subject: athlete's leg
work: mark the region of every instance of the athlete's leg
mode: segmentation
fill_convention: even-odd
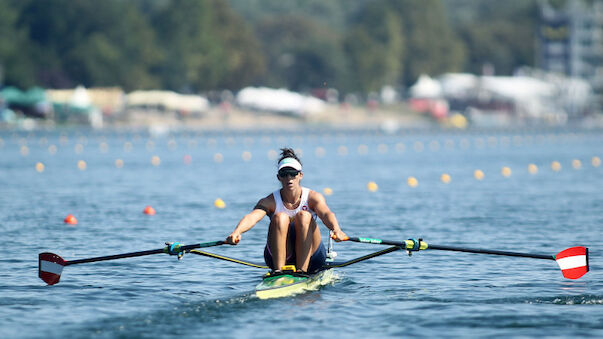
[[[324,246],[322,242],[320,242],[318,247],[314,252],[310,258],[308,268],[308,273],[313,273],[320,270],[324,265],[326,261],[326,249]]]
[[[277,213],[272,217],[269,228],[268,237],[268,243],[270,251],[272,255],[273,269],[281,269],[285,264],[287,253],[287,240],[290,221],[289,216],[284,213]]]
[[[308,271],[309,261],[311,256],[318,247],[321,242],[320,230],[318,228],[310,212],[306,211],[301,211],[296,214],[295,221],[295,227],[296,239],[295,243],[296,263],[296,267],[304,271]]]

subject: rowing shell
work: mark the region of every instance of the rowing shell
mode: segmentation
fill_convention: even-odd
[[[263,279],[256,287],[256,296],[260,299],[265,299],[285,297],[296,295],[308,291],[313,291],[317,290],[322,286],[329,284],[336,280],[336,277],[332,269],[326,269],[319,272],[307,276],[303,276],[292,274],[283,274],[274,276],[266,275]]]

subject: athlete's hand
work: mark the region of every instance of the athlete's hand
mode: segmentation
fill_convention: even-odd
[[[241,238],[241,234],[237,232],[233,232],[227,237],[225,241],[227,244],[236,245],[240,242]]]
[[[331,236],[331,238],[335,240],[337,242],[348,240],[348,236],[341,230],[336,230],[338,231],[332,231]]]

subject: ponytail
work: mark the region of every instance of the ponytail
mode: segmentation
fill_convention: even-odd
[[[301,162],[299,158],[296,154],[294,150],[290,148],[281,148],[281,156],[278,162],[279,162],[286,158],[292,158],[296,159],[301,165]]]

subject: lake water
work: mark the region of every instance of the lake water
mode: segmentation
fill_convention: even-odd
[[[603,167],[596,162],[603,157],[603,132],[586,130],[452,131],[401,131],[392,135],[375,131],[340,131],[316,128],[294,133],[262,132],[178,132],[154,136],[142,131],[94,131],[83,129],[24,132],[0,131],[0,231],[4,244],[0,250],[0,332],[5,338],[52,337],[293,337],[462,337],[603,336]],[[427,250],[409,257],[400,251],[337,270],[338,281],[317,291],[284,299],[258,300],[252,292],[265,271],[189,254],[181,260],[163,254],[65,267],[59,285],[47,286],[37,276],[37,253],[51,251],[68,260],[159,248],[168,240],[189,244],[224,239],[259,199],[279,188],[274,173],[278,148],[290,146],[302,152],[305,173],[302,184],[319,192],[331,188],[327,201],[347,235],[399,240],[420,237],[432,244],[550,254],[578,245],[589,246],[591,271],[579,280],[565,280],[554,261]],[[235,246],[219,246],[210,251],[261,262],[268,222],[264,219]],[[334,246],[341,261],[384,248],[378,245],[339,243]],[[62,222],[70,212],[79,220],[74,227]],[[158,212],[154,217],[141,213],[147,204]],[[218,197],[227,205],[221,210],[213,205]],[[371,180],[379,186],[374,193],[366,188]],[[417,187],[408,186],[409,177],[416,178]],[[483,171],[483,179],[476,179],[475,170]],[[450,182],[442,182],[442,174],[449,174]],[[320,226],[326,243],[326,228]]]

